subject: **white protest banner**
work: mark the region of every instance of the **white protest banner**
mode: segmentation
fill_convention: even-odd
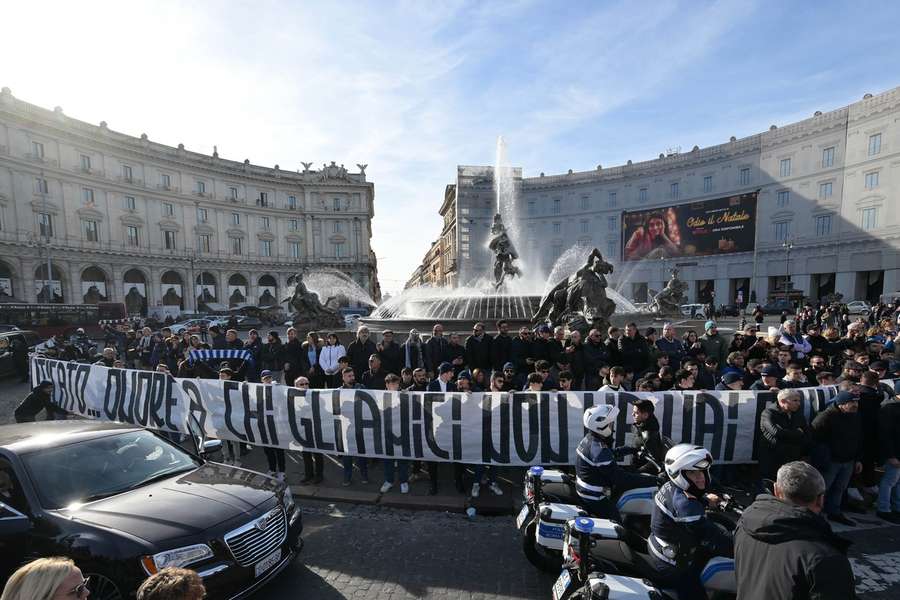
[[[208,437],[287,449],[383,458],[506,465],[571,464],[584,431],[581,420],[585,408],[601,403],[616,405],[620,410],[616,431],[616,445],[624,445],[630,432],[630,404],[643,397],[653,400],[662,433],[677,442],[689,442],[707,447],[719,464],[754,462],[759,413],[776,398],[773,392],[709,391],[639,393],[615,392],[419,393],[354,389],[304,390],[287,386],[204,379],[185,379],[155,372],[113,368],[34,357],[31,363],[32,383],[48,380],[54,383],[53,401],[66,411],[89,418],[126,423],[173,432],[190,433],[189,420],[194,420]],[[835,387],[798,389],[803,395],[808,420],[837,392]]]

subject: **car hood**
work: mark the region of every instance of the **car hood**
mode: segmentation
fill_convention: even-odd
[[[281,484],[276,480],[260,473],[213,463],[208,463],[196,470],[154,483],[111,497],[61,511],[66,517],[106,528],[122,531],[151,543],[157,543],[181,537],[197,535],[217,525],[233,519],[241,521],[240,517],[256,516],[257,507],[272,500]]]

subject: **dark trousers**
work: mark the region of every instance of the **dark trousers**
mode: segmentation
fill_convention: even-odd
[[[286,456],[285,450],[276,448],[265,447],[263,448],[267,461],[269,471],[278,472],[285,472]]]
[[[304,465],[304,473],[305,477],[322,477],[324,468],[324,461],[322,453],[302,452],[302,457]]]
[[[438,467],[439,463],[435,462],[427,462],[426,465],[430,483],[430,490],[434,493],[436,493],[438,486],[437,482],[438,476]],[[463,477],[465,470],[465,465],[461,463],[453,463],[455,487],[459,490],[463,489]]]

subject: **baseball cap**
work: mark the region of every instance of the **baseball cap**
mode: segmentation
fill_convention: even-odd
[[[272,374],[271,370],[265,370],[261,371],[260,378],[269,376],[270,378],[272,375]]]
[[[730,384],[743,380],[740,374],[732,371],[722,376],[721,381],[726,384]]]
[[[833,399],[834,404],[839,406],[851,402],[858,402],[858,397],[850,392],[848,391],[844,391],[837,394]]]
[[[457,377],[457,379],[465,379],[470,381],[474,380],[471,372],[467,369],[464,370],[460,371],[460,372]]]
[[[503,365],[503,370],[514,370],[515,368],[514,364],[512,362],[508,362]]]
[[[777,377],[779,374],[779,370],[773,365],[768,365],[761,370],[761,374],[764,376],[773,376]]]
[[[853,360],[848,360],[843,365],[844,369],[862,371],[866,369],[859,363]]]
[[[717,328],[716,322],[712,320],[710,320],[705,323],[704,327],[704,331],[707,331],[713,328]]]
[[[219,368],[219,373],[226,372],[232,374],[234,372],[231,368],[231,367],[227,365],[224,365]]]

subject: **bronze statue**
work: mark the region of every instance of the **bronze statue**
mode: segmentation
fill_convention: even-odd
[[[542,298],[540,306],[534,317],[534,322],[548,322],[553,326],[576,321],[604,331],[609,327],[609,319],[615,311],[615,303],[607,297],[606,290],[608,283],[605,275],[613,273],[613,265],[605,261],[598,249],[594,248],[588,256],[585,265],[574,274],[561,281]]]
[[[684,293],[687,289],[687,284],[678,278],[678,269],[674,267],[671,271],[671,276],[664,289],[655,295],[649,305],[650,310],[664,315],[676,315],[680,314],[680,307],[685,301],[685,297]]]
[[[499,290],[503,284],[507,276],[512,277],[521,276],[521,270],[512,262],[518,259],[518,255],[513,245],[506,232],[505,226],[503,225],[501,216],[498,212],[494,217],[490,232],[492,236],[489,242],[488,246],[491,251],[495,253],[494,270],[494,289]]]
[[[293,326],[302,328],[331,329],[342,328],[345,324],[339,313],[326,306],[333,298],[327,299],[325,303],[320,302],[318,294],[309,290],[303,281],[303,272],[301,271],[294,276],[295,290],[290,298],[284,299],[297,311]]]

